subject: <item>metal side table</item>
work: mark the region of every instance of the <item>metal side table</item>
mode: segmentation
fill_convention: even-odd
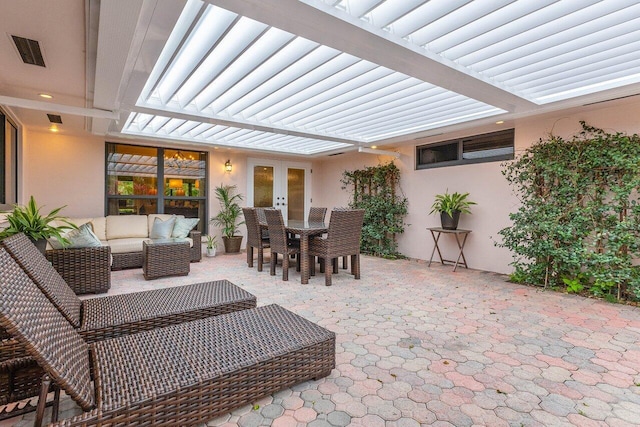
[[[454,264],[453,272],[455,272],[459,264],[462,265],[466,268],[468,268],[466,260],[463,251],[468,236],[471,230],[456,229],[454,230],[436,227],[434,228],[426,228],[431,232],[435,245],[430,258],[428,266],[430,267],[432,261],[435,253],[437,251],[441,264],[445,265],[445,262]],[[443,259],[439,246],[438,247],[439,240],[442,234],[454,234],[459,250],[458,258],[455,261],[451,260]],[[460,237],[462,237],[462,241],[460,241]]]

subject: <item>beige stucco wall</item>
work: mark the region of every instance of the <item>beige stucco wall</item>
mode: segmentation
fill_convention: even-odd
[[[416,141],[397,149],[402,156],[395,161],[402,173],[401,186],[409,202],[406,232],[398,238],[400,252],[412,258],[428,259],[434,245],[426,228],[440,225],[438,217],[428,214],[434,195],[446,191],[470,192],[472,200],[479,204],[473,207],[473,214],[461,217],[460,227],[472,230],[465,251],[469,265],[473,268],[506,273],[510,272],[511,255],[507,250],[493,246],[498,231],[509,224],[508,214],[517,208],[518,202],[502,175],[499,162],[458,166],[415,171],[414,166],[414,149]],[[27,128],[24,132],[22,172],[23,183],[20,202],[26,201],[30,195],[34,195],[38,203],[49,208],[67,205],[63,213],[73,217],[99,216],[104,214],[104,138],[95,136],[75,137],[58,134],[29,132]],[[629,99],[519,120],[499,126],[485,126],[419,141],[420,144],[515,127],[516,150],[520,151],[550,132],[567,137],[580,130],[578,120],[585,120],[590,124],[611,131],[640,133],[640,101]],[[390,161],[390,157],[359,153],[347,153],[343,155],[319,158],[312,161],[312,206],[347,206],[350,194],[341,188],[340,179],[344,170],[353,170]],[[210,199],[209,216],[214,215],[218,209],[212,188],[222,183],[236,185],[244,195],[247,191],[247,155],[229,150],[211,148],[209,168]],[[449,258],[457,255],[455,243],[443,236],[443,249]],[[120,141],[124,143],[166,146],[170,144],[160,142]],[[228,158],[233,163],[233,173],[224,173],[224,163]],[[260,158],[279,158],[252,153],[249,157]],[[287,158],[292,161],[309,161],[309,159]]]
[[[75,137],[62,134],[32,132],[27,129],[24,133],[22,142],[23,152],[22,174],[23,182],[19,203],[25,203],[32,194],[39,206],[44,206],[43,213],[60,206],[68,206],[61,212],[65,215],[75,217],[87,217],[104,215],[104,158],[105,152],[104,139],[93,136]]]
[[[499,240],[498,231],[510,224],[509,214],[518,208],[518,200],[502,175],[500,162],[464,165],[423,170],[415,170],[415,142],[396,149],[402,156],[395,162],[401,170],[401,186],[409,202],[409,212],[406,218],[406,232],[398,237],[399,251],[410,258],[429,259],[433,246],[432,238],[426,228],[439,226],[439,217],[428,214],[435,195],[447,191],[470,192],[470,198],[478,204],[472,208],[472,215],[462,215],[459,227],[472,230],[465,248],[465,255],[471,268],[504,273],[511,273],[512,269],[509,264],[512,260],[510,251],[495,246],[494,242]],[[516,151],[521,151],[552,132],[556,135],[569,137],[580,130],[579,120],[609,131],[640,133],[640,101],[632,98],[618,101],[518,120],[499,126],[485,126],[419,141],[420,144],[442,141],[462,136],[478,134],[514,127]],[[354,170],[366,165],[372,165],[389,161],[389,157],[355,153],[323,159],[317,169],[321,171],[322,180],[319,204],[331,207],[345,205],[348,201],[348,194],[341,189],[340,179],[343,169]],[[457,248],[452,236],[442,236],[441,243],[445,258],[456,258]]]

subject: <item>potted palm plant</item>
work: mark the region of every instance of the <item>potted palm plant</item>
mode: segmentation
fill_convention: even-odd
[[[36,246],[44,254],[46,247],[47,239],[51,238],[55,238],[64,246],[69,244],[68,240],[63,237],[63,231],[78,228],[66,219],[58,214],[65,206],[54,209],[44,216],[40,212],[41,208],[37,206],[33,196],[31,196],[28,204],[24,206],[16,205],[13,210],[6,216],[9,226],[0,232],[0,239],[19,233],[24,233]],[[54,221],[63,224],[61,225],[54,225]]]
[[[470,206],[476,204],[475,202],[468,200],[469,193],[460,193],[456,192],[449,194],[448,190],[443,194],[436,195],[435,200],[431,208],[430,214],[440,213],[441,221],[441,225],[443,229],[448,229],[453,230],[457,229],[459,218],[461,213],[471,213]]]
[[[242,194],[234,194],[236,190],[236,185],[219,185],[214,191],[216,197],[220,204],[220,210],[218,214],[211,218],[210,222],[216,226],[221,228],[222,232],[222,238],[225,249],[225,253],[239,253],[243,236],[237,234],[239,231],[239,226],[245,222],[239,221],[242,211],[239,201],[243,200]]]

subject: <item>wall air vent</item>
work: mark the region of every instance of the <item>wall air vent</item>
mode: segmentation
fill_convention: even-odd
[[[630,94],[632,95],[628,95],[610,99],[603,100],[585,104],[582,105],[584,106],[588,106],[603,103],[618,100],[636,96],[640,95],[640,94]]]
[[[51,114],[47,114],[48,118],[51,123],[60,124],[62,124],[62,120],[60,115]]]
[[[37,41],[13,35],[11,36],[22,59],[24,63],[29,64],[45,67],[45,65],[40,46],[38,41]]]

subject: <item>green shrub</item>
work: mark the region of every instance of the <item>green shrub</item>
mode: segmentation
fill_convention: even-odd
[[[503,240],[499,245],[510,249],[514,255],[513,263],[520,281],[547,286],[568,286],[567,291],[580,292],[578,283],[587,291],[599,297],[623,299],[640,299],[640,270],[632,264],[640,258],[640,137],[635,134],[630,136],[622,133],[609,133],[581,122],[582,132],[568,140],[552,135],[528,148],[512,162],[505,163],[503,173],[521,200],[520,209],[510,215],[513,225],[500,231]]]

